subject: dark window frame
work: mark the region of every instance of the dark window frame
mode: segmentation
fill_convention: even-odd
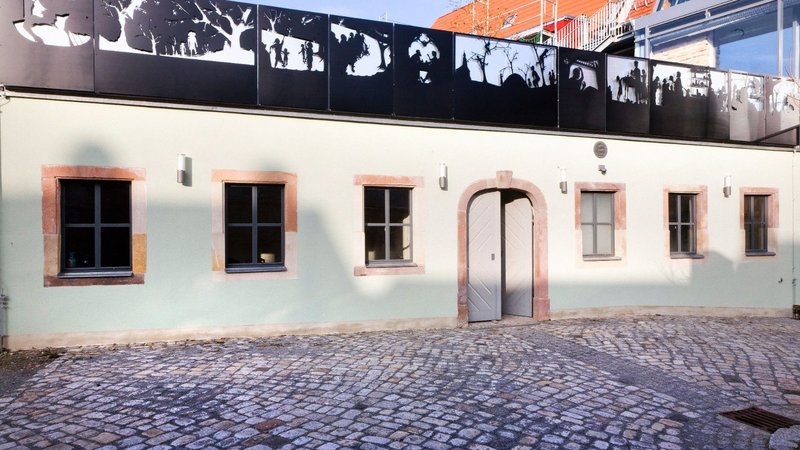
[[[413,187],[388,186],[375,186],[363,185],[364,203],[362,206],[362,213],[367,206],[366,202],[368,190],[379,190],[383,191],[384,199],[384,222],[366,222],[366,213],[363,221],[365,236],[364,260],[366,267],[387,267],[410,266],[414,265],[413,212]],[[390,231],[392,227],[407,227],[409,239],[409,258],[391,258],[389,250],[391,246],[391,235]],[[391,208],[390,201],[391,197],[390,192],[393,191],[405,191],[408,196],[408,211],[409,223],[406,224],[401,222],[395,223],[391,221]],[[370,260],[368,256],[369,250],[366,245],[366,232],[368,227],[383,227],[384,231],[384,259],[376,259]]]
[[[230,273],[267,272],[278,272],[287,270],[286,265],[286,185],[281,183],[263,183],[232,182],[223,184],[223,220],[225,247],[225,272]],[[232,187],[251,187],[251,222],[228,222],[228,190]],[[258,222],[258,189],[262,186],[280,186],[280,222]],[[228,231],[229,227],[251,229],[251,262],[245,263],[228,263],[230,233]],[[258,262],[258,232],[260,228],[276,228],[280,227],[280,244],[281,256],[280,261],[269,263]]]
[[[698,255],[697,250],[697,198],[698,194],[694,193],[668,193],[668,210],[669,218],[672,219],[672,199],[675,198],[676,210],[674,215],[676,220],[669,220],[669,243],[671,256],[689,256],[693,257]],[[684,249],[681,241],[682,231],[688,229],[691,242],[688,249]],[[683,201],[689,201],[689,218],[683,217]],[[677,248],[673,248],[673,242],[677,242]],[[677,234],[677,239],[673,239],[673,234]]]
[[[107,179],[76,179],[64,178],[59,180],[61,221],[60,226],[60,238],[61,248],[59,258],[59,277],[66,278],[113,277],[132,276],[133,259],[132,188],[130,180]],[[92,223],[72,223],[68,221],[66,196],[70,185],[89,184],[93,187],[93,195],[92,206],[94,218]],[[68,237],[67,229],[85,229],[90,228],[94,231],[93,241],[94,267],[70,267],[68,250],[69,246],[66,241]],[[123,184],[127,187],[128,222],[117,222],[103,223],[102,214],[102,186],[111,184]],[[102,230],[115,228],[128,228],[127,241],[128,264],[120,266],[102,266]]]
[[[744,216],[745,242],[745,249],[746,255],[773,255],[769,248],[769,209],[770,195],[760,194],[744,194]],[[761,216],[764,220],[758,221],[754,220],[756,209],[760,206],[761,212]],[[761,242],[758,242],[756,230],[761,229]],[[761,202],[762,205],[756,205],[757,201]]]
[[[616,223],[615,198],[616,192],[608,191],[580,191],[581,199],[584,196],[592,196],[592,216],[590,221],[585,220],[586,216],[585,211],[581,210],[580,216],[581,234],[583,225],[588,225],[592,227],[592,253],[583,253],[583,244],[581,249],[582,255],[586,258],[595,258],[614,257],[616,252],[616,244],[615,239]],[[609,225],[611,230],[610,243],[611,253],[598,253],[597,247],[598,239],[598,232],[597,230],[599,225]],[[597,220],[597,195],[606,195],[610,196],[610,222],[601,222]]]

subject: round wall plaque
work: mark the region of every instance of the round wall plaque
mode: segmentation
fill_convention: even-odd
[[[603,158],[607,155],[608,151],[607,145],[602,141],[597,141],[594,145],[594,152],[595,156],[602,159]]]

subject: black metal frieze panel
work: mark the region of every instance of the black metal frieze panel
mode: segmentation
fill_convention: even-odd
[[[797,130],[793,128],[800,124],[800,110],[798,110],[798,98],[800,91],[796,82],[790,78],[768,77],[767,82],[766,135],[777,135],[765,141],[771,144],[778,144],[797,145]],[[790,130],[783,133],[779,133],[783,130]]]
[[[330,15],[330,109],[334,111],[372,114],[391,115],[393,111],[393,74],[395,54],[392,48],[393,40],[393,27],[391,23],[371,21]]]
[[[103,93],[238,104],[256,104],[256,5],[218,0],[162,0],[158,2],[142,0],[95,0],[97,47],[95,74],[97,91]]]
[[[259,105],[320,110],[326,110],[328,106],[328,15],[264,6],[259,6]]]
[[[402,25],[395,25],[394,32],[395,63],[394,82],[394,113],[399,116],[444,119],[453,118],[452,103],[453,48],[453,33]]]
[[[707,129],[705,137],[718,140],[728,140],[730,137],[730,89],[729,76],[728,72],[721,71],[713,69],[709,71],[708,104]]]
[[[758,141],[766,136],[765,86],[765,77],[738,73],[731,73],[730,80],[731,91],[730,106],[730,140],[752,142]]]
[[[0,4],[0,83],[15,86],[93,92],[93,17],[92,0],[2,0]]]
[[[648,67],[647,60],[613,56],[609,55],[606,61],[607,65],[606,88],[606,127],[608,131],[641,134],[647,134],[650,130],[649,118],[650,114],[650,102]]]
[[[651,107],[651,133],[660,135],[690,138],[703,138],[707,135],[708,105],[708,94],[710,82],[710,74],[708,68],[703,67],[687,66],[651,61],[651,95],[653,99]]]
[[[455,35],[454,78],[454,118],[460,120],[551,127],[556,126],[558,100],[556,66],[556,48],[475,36]]]
[[[559,49],[559,76],[560,80],[559,97],[559,127],[566,128],[604,131],[606,126],[606,107],[605,54],[573,49]]]

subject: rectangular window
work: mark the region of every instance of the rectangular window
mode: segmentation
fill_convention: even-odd
[[[60,275],[73,277],[94,276],[107,272],[116,276],[132,270],[131,181],[87,180],[62,179],[60,183],[61,197],[61,238]]]
[[[377,265],[408,264],[412,262],[412,249],[411,188],[384,187],[364,187],[365,260],[367,265]]]
[[[583,256],[613,256],[615,247],[614,240],[614,223],[615,219],[614,208],[614,192],[581,192],[580,197],[581,204],[580,208]]]
[[[226,270],[230,272],[246,272],[284,270],[284,186],[275,184],[225,184],[225,244]]]
[[[695,255],[697,252],[697,237],[696,214],[696,208],[695,204],[696,194],[674,193],[670,193],[668,199],[669,228],[670,246],[670,253],[674,255]]]
[[[769,251],[768,244],[768,195],[744,195],[744,207],[745,249],[747,253],[766,253]]]

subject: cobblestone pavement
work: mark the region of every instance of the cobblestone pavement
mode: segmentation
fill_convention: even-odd
[[[800,321],[785,319],[735,319],[650,317],[617,319],[560,321],[526,326],[243,339],[113,347],[70,348],[12,394],[0,399],[0,450],[10,448],[296,448],[521,449],[638,448],[676,449],[689,448],[767,448],[771,434],[719,416],[718,412],[757,406],[800,420]]]

